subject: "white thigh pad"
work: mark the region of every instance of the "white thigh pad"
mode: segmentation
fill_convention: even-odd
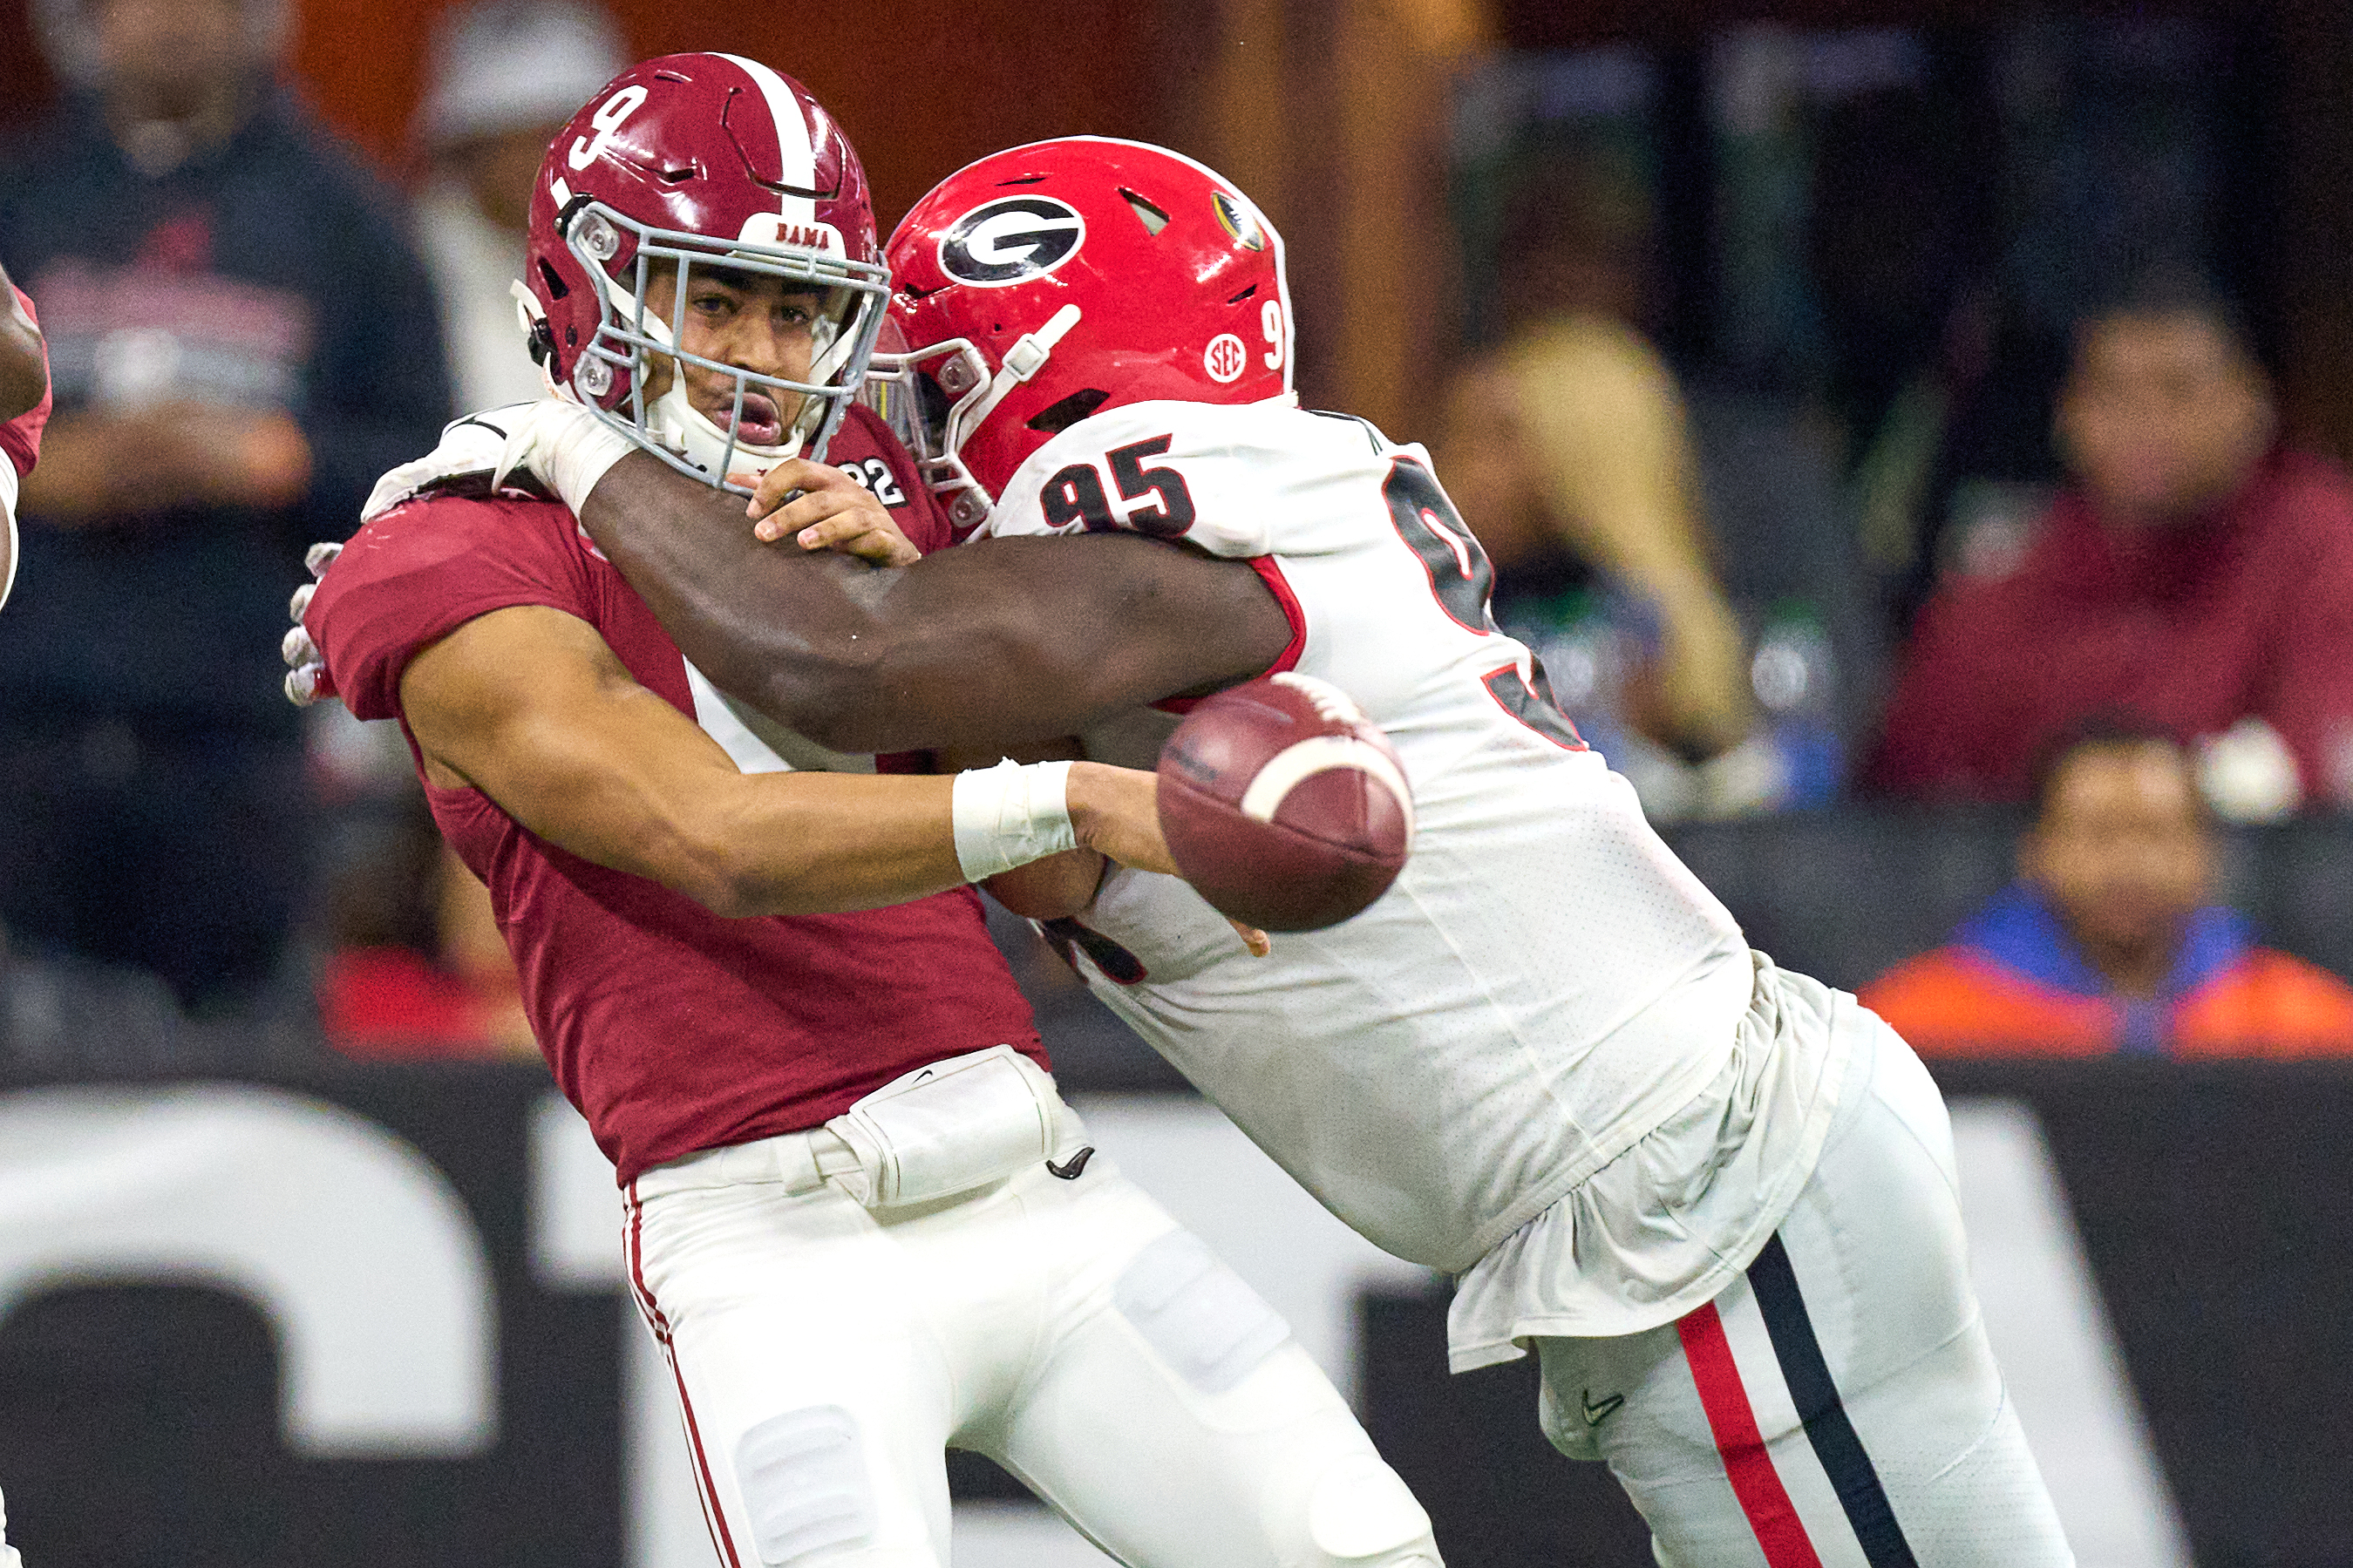
[[[769,1418],[746,1430],[735,1447],[735,1470],[754,1538],[762,1563],[781,1566],[820,1550],[868,1541],[875,1530],[876,1510],[858,1425],[852,1414],[838,1405],[805,1407]]]
[[[1229,1390],[1291,1337],[1287,1323],[1196,1236],[1178,1229],[1147,1245],[1129,1262],[1114,1286],[1113,1300],[1118,1310],[1166,1363],[1201,1392],[1215,1394]]]
[[[1398,1564],[1426,1563],[1434,1568],[1438,1562],[1430,1519],[1400,1478],[1385,1463],[1369,1452],[1335,1460],[1316,1480],[1309,1505],[1309,1528],[1314,1545],[1325,1557],[1337,1563]]]

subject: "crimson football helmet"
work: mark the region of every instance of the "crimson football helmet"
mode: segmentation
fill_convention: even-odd
[[[1248,199],[1212,170],[1159,146],[1079,136],[1034,143],[984,158],[948,178],[918,202],[892,237],[886,251],[894,286],[890,313],[905,352],[876,356],[871,380],[960,531],[975,528],[1023,460],[1062,429],[1101,409],[1159,398],[1241,405],[1291,395],[1293,325],[1281,238]]]
[[[533,354],[554,387],[678,469],[722,488],[739,467],[764,468],[792,455],[819,457],[860,384],[887,300],[888,275],[880,258],[866,178],[855,152],[839,127],[800,84],[752,59],[699,52],[648,59],[612,79],[552,143],[532,194],[526,279],[516,292]],[[677,268],[676,299],[684,301],[694,266],[776,276],[820,294],[812,364],[805,381],[764,375],[679,351],[675,326],[647,306],[648,284],[664,264]],[[733,376],[733,407],[723,426],[690,405],[682,372],[659,398],[646,395],[649,355]]]

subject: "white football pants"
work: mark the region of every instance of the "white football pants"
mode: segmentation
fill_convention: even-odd
[[[1876,1016],[1858,1008],[1854,1077],[1816,1173],[1763,1254],[1717,1300],[1677,1322],[1620,1339],[1542,1339],[1540,1417],[1547,1436],[1570,1458],[1606,1460],[1651,1527],[1657,1561],[1671,1568],[2063,1568],[2073,1558],[1989,1347],[1968,1275],[1948,1120],[1937,1089],[1908,1046]]]
[[[1102,1548],[1132,1568],[1347,1568],[1439,1563],[1427,1516],[1383,1460],[1330,1383],[1263,1300],[1099,1153],[1067,1181],[1038,1164],[965,1196],[873,1212],[824,1185],[790,1192],[783,1179],[684,1185],[709,1158],[649,1173],[628,1193],[625,1237],[638,1301],[676,1373],[691,1455],[722,1563],[936,1568],[948,1563],[950,1505],[943,1449],[976,1449],[1007,1468]]]

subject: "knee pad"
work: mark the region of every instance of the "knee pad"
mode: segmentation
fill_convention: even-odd
[[[1215,1394],[1229,1390],[1291,1338],[1288,1325],[1264,1300],[1191,1233],[1178,1229],[1160,1237],[1139,1251],[1119,1277],[1113,1292],[1115,1308],[1163,1360],[1201,1393]]]
[[[1400,1478],[1374,1454],[1360,1453],[1335,1460],[1317,1479],[1311,1492],[1308,1517],[1310,1537],[1321,1563],[1334,1568],[1439,1568],[1440,1561],[1428,1516]]]
[[[876,1526],[876,1508],[859,1426],[848,1410],[828,1405],[787,1412],[754,1425],[739,1438],[734,1454],[735,1476],[760,1563],[777,1568],[814,1552],[871,1541]]]

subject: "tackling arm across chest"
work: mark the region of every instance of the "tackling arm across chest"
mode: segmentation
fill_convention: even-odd
[[[691,660],[723,689],[793,729],[841,750],[896,750],[944,745],[1003,746],[1076,732],[1111,715],[1155,700],[1227,686],[1262,673],[1281,657],[1293,633],[1282,608],[1249,565],[1125,534],[1075,539],[994,541],[937,552],[908,568],[882,571],[758,543],[744,522],[740,502],[680,478],[651,458],[631,456],[612,467],[581,509],[582,521]]]

